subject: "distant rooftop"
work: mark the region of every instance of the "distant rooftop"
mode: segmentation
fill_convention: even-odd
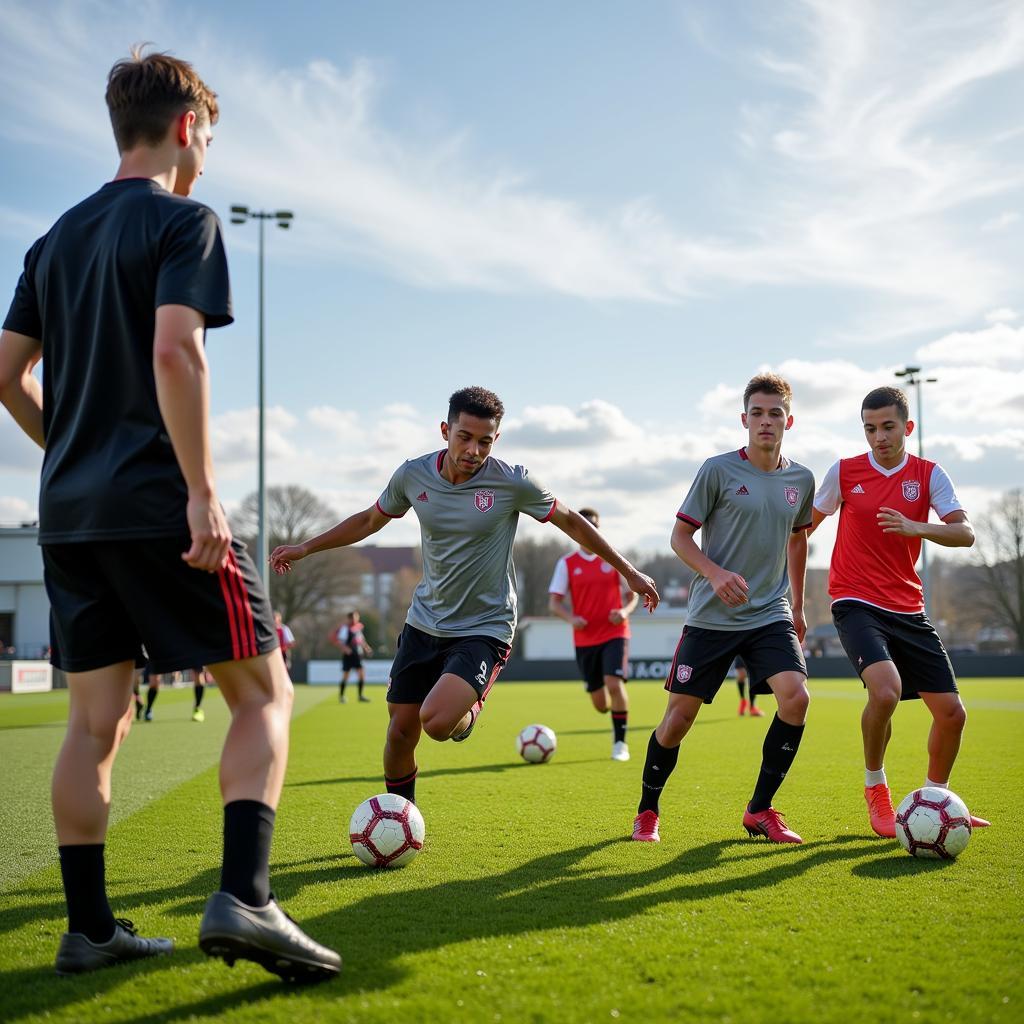
[[[417,561],[418,548],[411,546],[391,546],[363,545],[353,549],[370,561],[375,574],[388,573],[395,573],[406,568],[415,570],[419,568]]]

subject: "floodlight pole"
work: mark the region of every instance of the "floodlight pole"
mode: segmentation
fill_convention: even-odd
[[[915,388],[917,409],[916,418],[916,428],[918,443],[918,452],[919,458],[924,459],[923,432],[923,384],[937,382],[937,378],[920,377],[922,370],[919,366],[907,366],[900,370],[895,371],[895,376],[902,378],[907,386]],[[927,543],[922,540],[921,551],[921,578],[926,612],[930,610],[930,594],[927,547]],[[926,489],[926,482],[922,480],[922,490]]]
[[[233,205],[231,209],[231,222],[239,225],[250,219],[258,221],[258,527],[256,565],[265,590],[269,598],[269,564],[268,533],[266,523],[265,395],[265,305],[264,296],[265,260],[265,222],[273,219],[282,230],[289,228],[294,215],[288,211],[255,211],[240,205]]]

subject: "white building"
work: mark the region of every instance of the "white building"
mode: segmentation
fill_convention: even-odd
[[[49,645],[49,604],[43,582],[43,566],[41,550],[37,544],[38,526],[0,527],[0,651],[25,659],[43,658]]]

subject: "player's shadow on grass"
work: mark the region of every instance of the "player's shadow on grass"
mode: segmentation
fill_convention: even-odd
[[[0,725],[0,732],[24,729],[67,729],[67,723],[66,718],[58,721],[54,721],[33,723],[15,723]]]
[[[851,873],[859,877],[885,881],[916,877],[930,872],[946,870],[953,866],[953,862],[939,859],[921,859],[907,856],[902,849],[890,848],[888,854],[854,866]]]
[[[425,769],[419,772],[418,777],[419,781],[447,776],[472,775],[536,769],[536,765],[520,762],[505,762],[487,765],[473,765],[436,769]],[[350,783],[357,783],[377,785],[383,793],[383,778],[381,773],[367,776],[344,776],[322,779],[304,780],[285,784],[285,788],[295,788],[315,786],[325,786]],[[557,759],[547,764],[547,770],[575,765],[604,762],[607,758],[596,758]]]
[[[675,858],[646,868],[648,847],[637,848],[630,840],[614,838],[544,855],[499,875],[450,881],[415,889],[384,891],[365,897],[341,912],[334,910],[302,922],[317,938],[342,950],[351,971],[336,984],[348,988],[385,988],[401,981],[406,972],[402,958],[463,942],[515,936],[527,932],[578,928],[630,918],[665,903],[702,904],[724,895],[756,892],[801,876],[820,866],[859,859],[877,846],[845,835],[834,839],[790,847],[769,846],[742,839],[721,840],[681,851]],[[304,872],[275,874],[275,886],[285,899],[307,884]],[[585,859],[611,847],[620,847],[625,863],[609,874],[606,864],[588,866]],[[341,867],[342,875],[366,869],[352,864]]]
[[[617,837],[539,856],[502,874],[437,883],[417,888],[376,892],[343,909],[331,906],[318,916],[303,916],[301,923],[318,940],[341,950],[347,964],[340,979],[322,987],[302,990],[309,997],[331,1001],[356,990],[386,988],[400,982],[407,971],[401,958],[472,940],[517,936],[526,932],[578,928],[630,918],[666,902],[703,903],[723,895],[765,889],[800,876],[821,865],[860,858],[878,846],[855,837],[843,836],[798,847],[771,847],[740,839],[721,840],[682,850],[674,858],[649,866],[651,849]],[[195,967],[205,960],[189,935],[173,956],[139,962],[56,983],[50,966],[0,972],[4,993],[4,1020],[16,1021],[30,1015],[53,1013],[79,1002],[96,1000],[109,990],[133,981],[157,991],[158,975],[169,969]],[[191,1001],[178,1004],[132,1018],[134,1024],[160,1024],[229,1012],[244,1005],[261,1004],[272,1013],[284,1013],[291,989],[244,966],[240,977],[257,979],[247,987]],[[274,889],[285,906],[306,888],[367,873],[348,856],[332,855],[274,864]],[[132,899],[132,907],[174,902],[167,914],[198,917],[208,893],[218,885],[219,870],[209,868],[183,883],[152,890]],[[17,926],[50,918],[54,947],[63,925],[64,903],[19,907]],[[618,846],[625,861],[609,873],[606,865],[586,865],[587,857]]]

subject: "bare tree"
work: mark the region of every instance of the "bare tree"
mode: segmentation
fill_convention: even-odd
[[[1024,650],[1024,491],[1016,489],[1004,494],[977,523],[977,553],[983,573],[976,588],[978,600],[989,613],[992,621],[1009,629],[1014,638],[1017,650]]]
[[[568,553],[569,547],[558,539],[537,540],[525,538],[516,541],[514,548],[514,562],[516,567],[518,606],[519,616],[548,615],[548,588],[554,568],[559,558]]]
[[[303,657],[318,643],[321,624],[338,615],[341,604],[359,594],[362,573],[372,571],[369,561],[355,548],[340,548],[316,555],[297,564],[291,573],[270,577],[270,596],[272,605],[293,628]],[[267,523],[270,549],[282,544],[295,544],[324,531],[338,521],[335,512],[310,491],[295,485],[267,488]],[[253,492],[245,498],[231,521],[232,530],[253,550],[257,531],[258,497]]]

